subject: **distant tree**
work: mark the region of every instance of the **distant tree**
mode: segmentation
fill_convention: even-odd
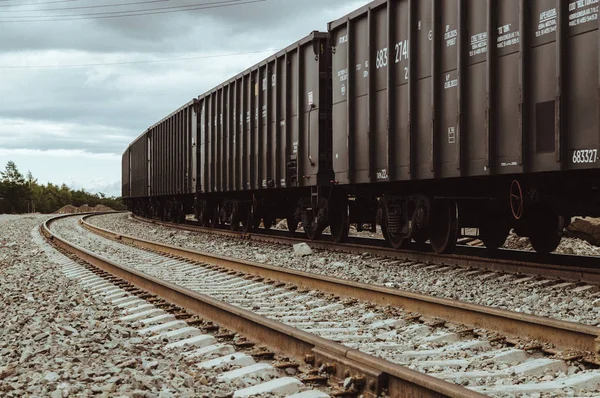
[[[27,206],[27,201],[31,196],[31,190],[24,177],[19,171],[16,165],[13,161],[8,161],[4,171],[0,171],[0,176],[2,180],[2,211],[12,213],[20,213],[26,210]]]
[[[37,187],[37,179],[34,178],[30,170],[28,170],[28,172],[26,176],[26,183],[29,189],[29,194],[27,198],[27,212],[36,212],[33,194],[35,187]]]
[[[34,178],[31,172],[32,171],[28,171],[26,178],[26,180],[27,184],[31,187],[33,185],[37,185],[37,179]]]
[[[121,198],[107,197],[104,193],[92,194],[83,189],[73,190],[63,183],[60,187],[51,183],[39,184],[30,171],[25,178],[19,171],[15,163],[11,161],[8,162],[4,171],[0,171],[0,212],[20,213],[28,211],[36,211],[42,213],[52,213],[66,205],[80,206],[87,204],[91,206],[104,205],[116,210],[126,210]]]

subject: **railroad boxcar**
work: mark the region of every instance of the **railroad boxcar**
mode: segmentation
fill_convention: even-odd
[[[122,189],[121,194],[122,198],[127,199],[130,197],[131,193],[130,174],[131,170],[130,163],[130,150],[129,146],[125,151],[122,156],[122,179],[121,177],[122,185]]]
[[[122,159],[129,157],[136,164],[131,166],[131,179],[139,177],[140,182],[126,199],[130,209],[139,214],[182,222],[187,214],[194,214],[202,225],[226,225],[235,230],[245,230],[262,222],[267,229],[279,218],[287,218],[289,229],[295,230],[301,219],[309,236],[317,237],[327,225],[328,220],[315,204],[324,197],[333,177],[331,153],[331,100],[330,80],[331,52],[329,48],[328,34],[316,31],[195,99],[151,127],[128,150]]]
[[[148,144],[148,171],[150,206],[153,215],[165,219],[182,222],[190,211],[193,205],[196,192],[197,178],[195,163],[198,144],[198,132],[197,99],[190,101],[148,129],[146,133]]]
[[[306,231],[313,237],[319,235],[327,224],[326,216],[313,211],[313,202],[323,196],[332,178],[331,140],[330,55],[328,33],[312,32],[311,34],[211,90],[198,98],[200,142],[198,166],[200,179],[195,207],[197,219],[204,225],[225,224],[236,230],[258,225],[261,219],[268,229],[278,217],[287,219],[289,229],[294,230],[301,219]]]
[[[332,45],[333,109],[333,163],[337,200],[329,205],[329,218],[336,241],[347,238],[349,224],[378,220],[387,239],[396,248],[412,240],[430,242],[436,252],[452,251],[461,227],[477,227],[486,247],[501,247],[512,228],[520,235],[529,237],[536,251],[552,252],[560,242],[562,231],[573,215],[600,215],[598,158],[600,74],[597,1],[537,0],[377,0],[329,24]]]
[[[196,170],[197,134],[197,100],[194,99],[178,109],[148,129],[132,143],[123,155],[123,196],[129,208],[136,214],[168,220],[182,222],[194,203],[197,180]]]
[[[142,134],[128,147],[122,157],[123,169],[123,197],[132,211],[141,212],[142,208],[142,201],[148,197],[148,174],[147,151],[147,140],[145,134]]]

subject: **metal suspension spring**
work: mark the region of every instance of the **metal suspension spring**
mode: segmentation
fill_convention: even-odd
[[[301,220],[303,227],[307,228],[306,227],[311,225],[308,218],[308,211],[304,210],[302,211],[301,212]]]
[[[389,206],[388,209],[386,223],[387,228],[388,232],[392,232],[393,233],[398,231],[402,228],[399,208],[396,206]]]

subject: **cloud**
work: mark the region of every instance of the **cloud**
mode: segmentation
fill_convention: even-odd
[[[33,22],[13,22],[0,24],[0,36],[6,38],[0,42],[0,51],[41,50],[52,48],[66,50],[74,49],[92,52],[125,52],[130,51],[156,53],[191,51],[209,51],[244,47],[250,43],[279,42],[282,47],[300,38],[313,30],[326,30],[326,23],[368,2],[366,1],[330,0],[268,0],[250,4],[237,4],[245,1],[230,2],[231,6],[174,13],[124,18],[96,19],[76,21]],[[101,10],[40,11],[52,7],[32,5],[28,7],[10,7],[11,15],[7,14],[5,9],[0,9],[0,20],[15,20],[24,15],[41,16],[82,14],[96,12]],[[137,10],[164,7],[167,3],[159,6],[149,4],[120,8],[114,7],[108,11]],[[177,5],[210,3],[216,1],[176,1]],[[26,9],[32,11],[18,13],[14,11]],[[67,8],[59,5],[51,8]]]
[[[10,154],[16,154],[28,168],[43,170],[45,165],[35,166],[45,159],[56,159],[60,153],[71,162],[71,169],[88,169],[86,177],[77,177],[62,165],[47,179],[57,182],[70,181],[74,184],[91,185],[93,180],[110,187],[120,180],[120,156],[130,142],[148,127],[190,100],[315,30],[326,30],[327,23],[364,4],[367,0],[269,0],[264,2],[227,7],[141,17],[29,23],[20,22],[0,23],[0,72],[2,76],[2,94],[0,98],[0,163]],[[43,11],[45,9],[110,4],[104,1],[81,0],[76,2],[0,7],[0,20],[14,20],[17,15],[67,15],[106,11],[129,10],[177,5],[204,3],[217,0],[178,0],[116,8]],[[120,65],[102,65],[83,67],[54,67],[61,65],[102,64],[125,63]],[[169,62],[145,62],[172,58],[196,58]],[[90,169],[82,163],[91,157],[96,168]],[[27,68],[27,66],[51,66],[42,68]]]
[[[28,153],[33,154],[37,151],[55,151],[51,153],[60,153],[60,151],[78,151],[88,154],[119,153],[127,146],[135,132],[121,128],[101,125],[52,122],[41,120],[13,119],[0,119],[0,154],[4,150],[17,150],[22,154]]]

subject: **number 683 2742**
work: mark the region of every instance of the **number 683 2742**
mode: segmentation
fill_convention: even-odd
[[[585,150],[575,150],[573,153],[573,164],[591,163],[595,163],[598,159],[598,149],[587,149]]]

